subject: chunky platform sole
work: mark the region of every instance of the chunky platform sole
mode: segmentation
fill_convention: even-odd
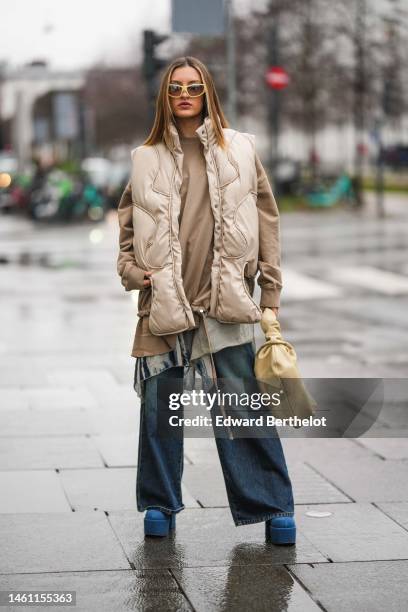
[[[294,519],[291,517],[276,517],[265,522],[265,536],[267,541],[280,545],[286,545],[295,544],[296,540],[296,527]]]
[[[163,537],[168,535],[170,530],[174,529],[176,521],[175,512],[170,515],[164,513],[158,510],[147,510],[144,520],[144,531],[145,535],[150,536],[154,536]]]

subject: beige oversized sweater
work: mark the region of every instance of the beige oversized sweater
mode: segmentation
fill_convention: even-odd
[[[208,310],[210,301],[211,285],[211,268],[213,257],[213,243],[214,221],[210,201],[203,146],[198,136],[187,137],[180,135],[180,143],[184,152],[183,169],[183,179],[181,187],[181,206],[179,218],[179,237],[182,253],[182,271],[183,283],[187,299],[192,306],[201,306]],[[280,289],[275,287],[281,283],[280,264],[279,213],[267,176],[258,156],[256,154],[256,166],[258,178],[258,193],[257,204],[260,220],[260,236],[259,261],[260,275],[258,281],[261,287],[261,307],[274,307],[280,305]],[[150,333],[148,315],[139,318],[133,343],[132,356],[137,357],[161,354],[175,348],[177,334],[157,336]],[[132,240],[132,198],[130,182],[121,197],[118,209],[121,245]],[[139,309],[147,307],[151,299],[151,288],[146,288],[139,293]],[[135,277],[135,286],[128,286],[128,290],[139,288],[142,280]],[[197,326],[200,319],[195,314]]]

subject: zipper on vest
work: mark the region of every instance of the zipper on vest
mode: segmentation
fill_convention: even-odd
[[[173,232],[172,228],[173,212],[173,194],[176,174],[179,169],[177,160],[176,156],[172,152],[173,159],[175,166],[171,181],[169,202],[168,209],[169,225],[170,223],[169,232],[170,248],[172,260],[172,272],[173,280],[176,291],[180,304],[182,307],[187,320],[187,327],[188,325],[188,312],[190,305],[186,306],[187,299],[184,294],[184,299],[180,292],[180,289],[176,280],[175,269],[174,257],[173,244]]]
[[[222,197],[220,185],[220,179],[217,164],[213,152],[212,148],[210,146],[209,150],[217,180],[217,186],[219,205],[218,211],[219,219],[220,243],[221,247],[220,251],[221,253],[223,249],[224,239],[224,233],[222,203]],[[221,273],[222,257],[220,257],[220,261],[218,277],[217,285],[216,289],[215,310],[217,312],[219,300],[220,287],[221,277]]]
[[[206,335],[209,348],[210,359],[211,361],[212,377],[216,390],[217,390],[217,394],[220,399],[219,405],[223,416],[225,419],[227,416],[223,401],[219,393],[219,389],[217,381],[217,375],[214,361],[213,356],[213,351],[207,324],[207,312],[204,308],[200,308],[199,312],[202,317],[204,329]],[[227,426],[228,433],[228,437],[231,441],[234,437],[231,428]]]

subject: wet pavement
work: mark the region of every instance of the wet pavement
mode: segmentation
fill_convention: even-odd
[[[101,225],[66,227],[34,227],[24,219],[0,217],[0,255],[9,260],[0,267],[1,320],[0,341],[0,590],[76,590],[78,612],[139,610],[258,611],[404,611],[408,608],[408,478],[407,401],[403,391],[383,407],[373,434],[355,438],[281,438],[294,489],[298,538],[294,548],[265,543],[263,524],[235,527],[231,518],[214,440],[186,438],[183,493],[186,510],[177,516],[177,531],[165,540],[143,539],[143,516],[135,510],[135,496],[139,403],[132,386],[134,360],[130,355],[136,316],[136,294],[125,293],[116,272],[117,222],[114,213]],[[406,378],[408,370],[408,200],[395,195],[389,200],[387,219],[377,220],[369,207],[359,216],[340,211],[299,213],[282,216],[282,266],[285,285],[280,316],[282,331],[295,347],[304,377],[365,377]],[[257,342],[263,340],[258,325]]]

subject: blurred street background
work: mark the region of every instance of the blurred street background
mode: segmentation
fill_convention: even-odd
[[[130,150],[144,141],[150,131],[160,70],[177,55],[193,55],[208,64],[232,128],[255,133],[258,151],[268,173],[281,214],[283,292],[279,318],[283,334],[295,347],[304,377],[371,377],[407,379],[408,366],[408,9],[399,0],[298,0],[183,2],[118,0],[109,8],[91,1],[80,7],[43,0],[29,4],[16,0],[3,15],[0,66],[0,590],[77,590],[77,610],[274,610],[302,611],[406,610],[408,558],[408,409],[406,393],[385,405],[371,431],[359,438],[306,439],[301,437],[282,439],[294,487],[299,543],[291,549],[264,544],[263,524],[235,528],[231,519],[213,439],[185,439],[184,511],[179,517],[176,535],[165,542],[144,541],[142,516],[135,509],[139,401],[133,389],[134,360],[130,355],[136,322],[137,292],[125,293],[116,271],[118,244],[117,204],[130,175]],[[257,326],[257,344],[262,344],[261,328]]]

